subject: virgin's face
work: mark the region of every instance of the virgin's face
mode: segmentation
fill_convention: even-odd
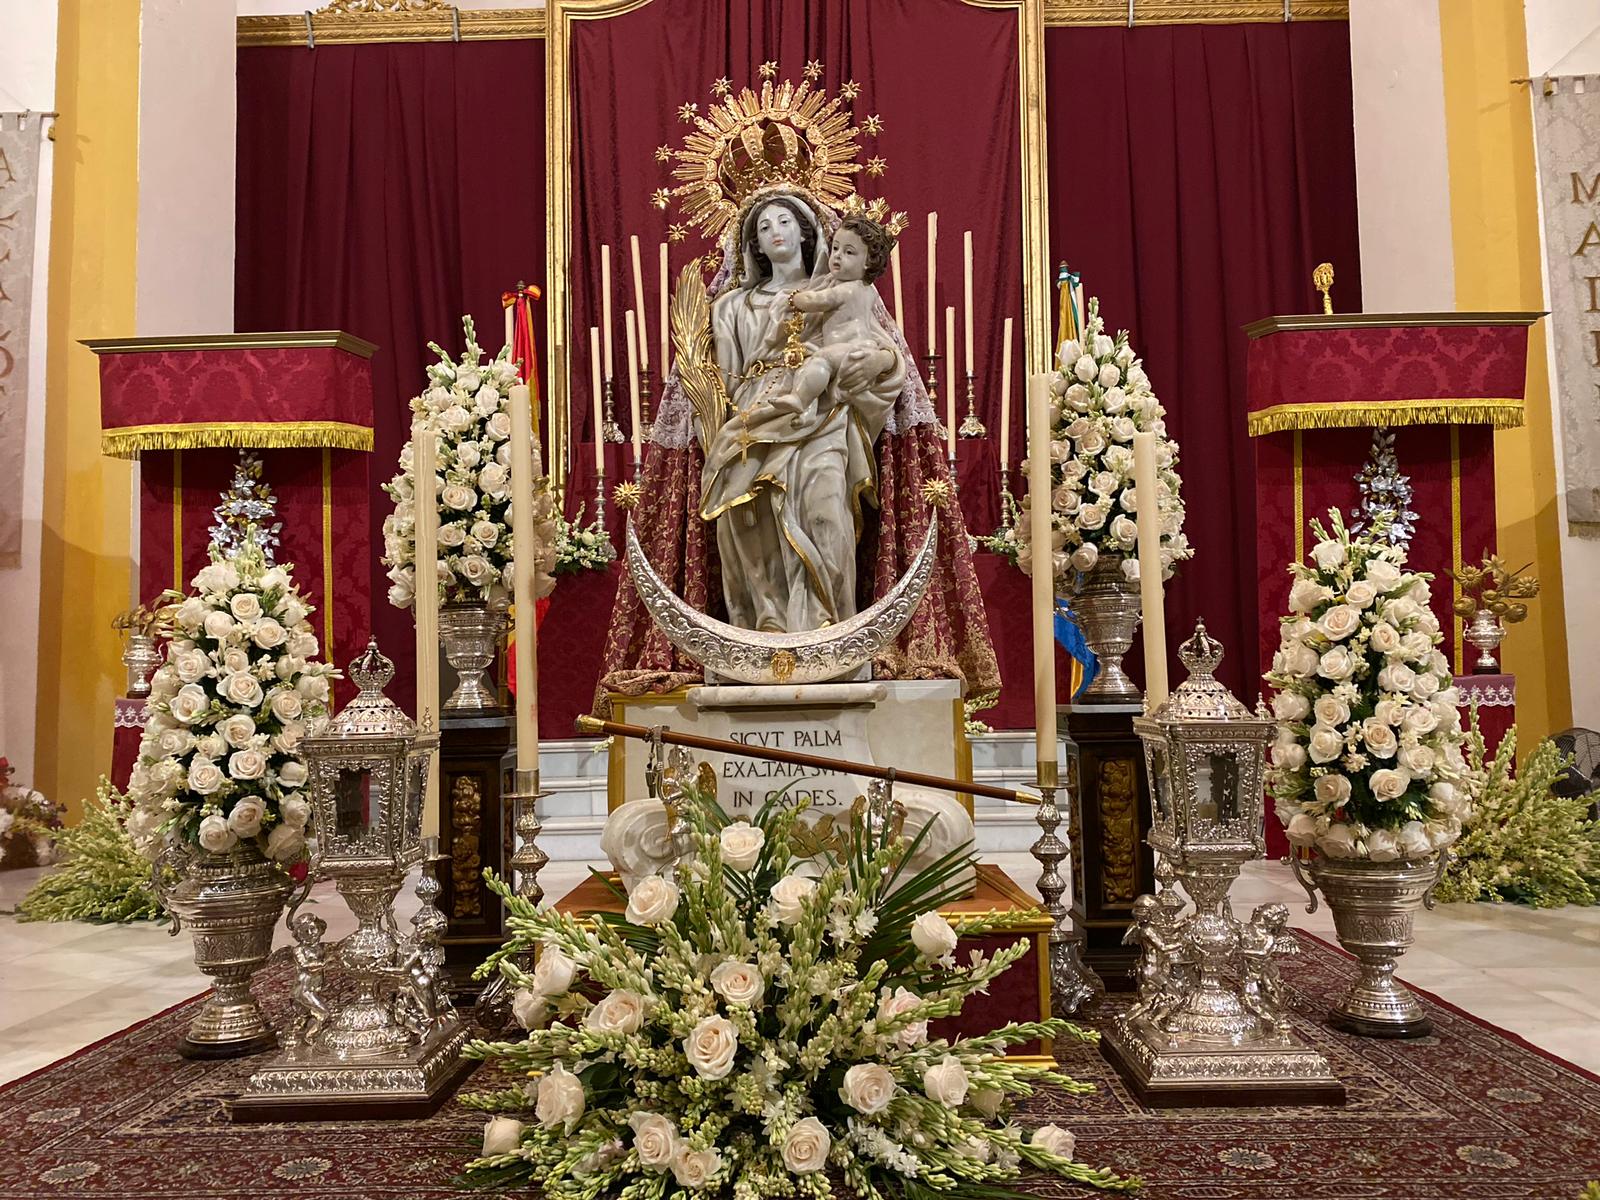
[[[757,243],[762,253],[775,263],[791,262],[800,256],[802,249],[800,227],[794,215],[786,207],[770,203],[758,213],[756,225]]]

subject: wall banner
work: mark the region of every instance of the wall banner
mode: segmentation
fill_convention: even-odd
[[[28,356],[40,137],[45,120],[34,113],[0,113],[0,569],[19,567],[22,547],[22,507],[28,383]]]
[[[1564,77],[1533,82],[1535,116],[1556,374],[1553,390],[1559,406],[1568,532],[1576,536],[1600,538],[1600,77]]]

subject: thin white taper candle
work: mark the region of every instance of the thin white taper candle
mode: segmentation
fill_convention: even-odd
[[[642,458],[642,425],[639,386],[639,371],[638,350],[640,342],[633,311],[625,312],[625,337],[628,362],[628,375],[631,421],[631,440],[633,459],[636,474]]]
[[[955,310],[953,306],[947,306],[945,312],[945,338],[948,360],[944,388],[946,407],[946,430],[948,445],[948,457],[953,461],[956,457],[956,393],[953,348],[954,344]]]
[[[630,235],[630,247],[633,271],[634,291],[634,308],[636,315],[637,350],[640,370],[648,372],[649,366],[646,312],[644,304],[644,289],[639,240],[637,235]]]
[[[669,371],[669,258],[668,243],[661,242],[659,248],[659,347],[658,379],[663,387]],[[657,395],[661,395],[662,388],[658,387]]]
[[[612,332],[612,294],[611,271],[611,251],[609,245],[601,245],[602,316],[601,328],[604,353],[604,374],[607,381],[615,379]]]
[[[536,434],[530,388],[522,383],[511,387],[508,400],[512,422],[511,443],[511,469],[514,567],[513,596],[516,611],[515,668],[517,686],[516,705],[516,758],[518,770],[538,771],[539,755],[537,726],[536,615],[534,568],[538,549],[534,543],[533,492],[536,471],[534,465]]]
[[[1168,696],[1168,687],[1161,559],[1155,433],[1136,432],[1133,439],[1135,488],[1137,501],[1138,556],[1142,610],[1142,627],[1148,711],[1153,712]]]
[[[896,325],[904,336],[903,298],[901,264],[898,243],[891,252],[891,264],[893,291],[894,314]]]
[[[1003,475],[1009,464],[1010,436],[1010,407],[1013,319],[1008,316],[1003,322],[1000,417],[999,467]]]
[[[590,327],[590,342],[592,373],[592,390],[594,462],[597,475],[604,474],[603,399],[603,389],[600,347],[600,330],[596,327]]]
[[[973,235],[971,230],[966,230],[963,237],[964,277],[963,283],[964,305],[964,368],[967,375],[975,374],[974,363],[973,262]]]
[[[937,307],[936,286],[937,264],[937,212],[929,212],[928,217],[927,233],[928,351],[930,356],[937,354]]]

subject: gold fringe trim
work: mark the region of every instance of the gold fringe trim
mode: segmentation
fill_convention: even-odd
[[[182,450],[212,448],[280,449],[285,448],[321,448],[369,451],[373,449],[373,429],[340,421],[292,422],[191,423],[117,427],[102,431],[102,452],[110,457],[131,458],[146,450]]]
[[[1524,424],[1524,405],[1522,400],[1509,398],[1468,398],[1452,400],[1396,400],[1344,403],[1278,405],[1248,414],[1248,430],[1250,437],[1286,431],[1384,425],[1392,427],[1412,425],[1487,424],[1496,429],[1517,428]]]

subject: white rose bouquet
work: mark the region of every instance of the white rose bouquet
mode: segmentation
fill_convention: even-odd
[[[1108,337],[1096,298],[1090,300],[1084,340],[1063,342],[1058,357],[1058,371],[1051,383],[1051,535],[1057,579],[1092,569],[1102,554],[1123,555],[1122,570],[1129,579],[1137,578],[1137,509],[1147,499],[1136,495],[1133,440],[1135,432],[1155,433],[1163,577],[1171,577],[1176,563],[1193,555],[1183,528],[1185,510],[1181,499],[1177,443],[1166,437],[1165,410],[1153,392],[1141,362],[1130,347],[1127,330]],[[1030,572],[1031,510],[1026,504],[1017,522],[1018,565]]]
[[[126,827],[143,854],[154,860],[167,842],[189,843],[211,852],[226,852],[242,840],[253,840],[270,858],[284,863],[301,857],[312,807],[302,792],[308,772],[298,752],[308,721],[326,711],[336,670],[314,660],[320,649],[308,618],[312,610],[295,588],[289,567],[267,565],[258,546],[247,540],[230,559],[213,550],[213,561],[193,578],[193,593],[169,609],[162,625],[168,637],[166,660],[153,675],[139,759],[131,774],[127,796],[135,805]]]
[[[1330,510],[1331,532],[1315,520],[1311,563],[1293,565],[1288,616],[1282,618],[1281,642],[1266,680],[1277,690],[1272,705],[1279,726],[1268,779],[1290,842],[1335,857],[1391,861],[1424,857],[1454,842],[1469,811],[1457,694],[1447,660],[1437,647],[1443,636],[1430,604],[1429,575],[1403,571],[1404,550],[1379,540],[1381,528],[1352,537],[1337,510]]]
[[[513,587],[512,496],[509,392],[519,379],[507,347],[486,364],[470,316],[462,319],[467,345],[456,363],[435,343],[428,344],[441,360],[427,368],[429,387],[409,404],[414,415],[440,431],[437,470],[431,489],[438,508],[439,584],[446,601],[489,601],[507,598]],[[408,439],[400,453],[400,472],[382,488],[396,504],[383,526],[391,605],[410,608],[415,596],[415,508],[417,497],[412,442]],[[522,486],[536,487],[535,516],[540,525],[536,542],[541,560],[536,576],[538,594],[549,594],[555,551],[555,514],[548,490],[531,481]],[[541,472],[535,447],[535,472]]]
[[[570,522],[560,515],[556,519],[555,559],[553,569],[555,574],[574,574],[584,570],[605,570],[616,557],[616,551],[609,534],[598,519],[588,525],[584,525],[585,506],[580,506],[575,517]]]
[[[482,969],[502,971],[515,987],[512,1010],[528,1034],[524,1041],[471,1044],[467,1051],[530,1079],[523,1087],[464,1099],[490,1114],[481,1156],[466,1166],[467,1182],[498,1190],[532,1186],[556,1200],[613,1196],[830,1197],[838,1181],[859,1197],[998,1195],[993,1182],[1016,1178],[1026,1166],[1097,1187],[1130,1191],[1138,1182],[1075,1162],[1072,1134],[1052,1125],[1029,1131],[1012,1121],[1013,1099],[1047,1083],[1079,1095],[1093,1089],[1046,1068],[1003,1061],[1007,1045],[1068,1034],[1093,1042],[1097,1037],[1060,1020],[1010,1023],[986,1035],[953,1041],[929,1037],[929,1021],[953,1015],[1026,953],[1028,942],[956,960],[957,937],[1006,931],[1015,918],[994,912],[949,920],[938,912],[971,859],[963,848],[912,875],[903,867],[915,845],[889,831],[874,837],[857,814],[844,853],[823,852],[821,877],[801,876],[792,838],[803,805],[769,804],[750,822],[728,820],[711,796],[684,789],[695,855],[671,877],[645,876],[626,897],[626,913],[588,920],[533,906],[491,883],[507,901],[512,938]],[[515,964],[537,947],[537,966],[530,975]]]

